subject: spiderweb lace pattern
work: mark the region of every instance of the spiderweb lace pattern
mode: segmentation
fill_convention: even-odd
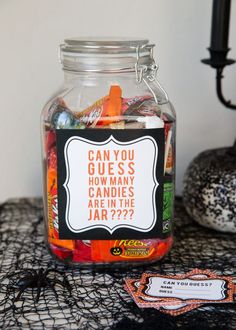
[[[0,329],[7,329],[122,329],[207,329],[236,329],[236,310],[234,304],[205,305],[197,309],[177,317],[165,315],[153,309],[142,309],[138,308],[123,288],[124,277],[140,278],[143,272],[154,272],[164,274],[171,274],[184,273],[196,268],[216,270],[219,274],[236,276],[236,235],[219,233],[202,227],[191,220],[185,212],[180,198],[176,200],[175,241],[174,246],[167,257],[154,265],[147,265],[142,267],[121,269],[95,269],[89,270],[69,269],[65,266],[56,263],[47,251],[44,243],[41,199],[13,199],[1,205],[0,214]],[[40,300],[36,302],[37,288],[27,288],[22,294],[19,300],[15,301],[19,290],[16,285],[22,275],[18,272],[27,269],[33,269],[37,271],[42,268],[62,271],[62,274],[51,271],[48,275],[52,283],[55,279],[62,281],[67,280],[70,284],[71,290],[55,283],[54,290],[50,287],[41,287]]]

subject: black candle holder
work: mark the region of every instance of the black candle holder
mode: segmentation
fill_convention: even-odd
[[[223,94],[222,87],[223,71],[226,66],[230,65],[235,63],[235,60],[226,58],[230,49],[227,45],[228,43],[229,28],[230,14],[231,0],[213,0],[212,18],[211,39],[211,45],[208,49],[210,53],[210,59],[203,59],[202,63],[209,65],[216,70],[216,87],[217,95],[222,104],[224,104],[227,108],[231,109],[236,110],[236,105],[232,104],[230,100],[226,100]]]
[[[187,170],[184,177],[183,198],[183,202],[187,212],[193,219],[203,226],[223,232],[236,233],[236,219],[235,196],[236,164],[236,141],[233,147],[221,148],[207,150],[194,157]],[[235,60],[226,58],[230,49],[228,44],[230,13],[231,0],[213,0],[212,20],[211,39],[211,43],[208,49],[210,53],[210,59],[206,59],[202,60],[203,63],[209,65],[216,70],[216,85],[217,95],[219,99],[227,108],[235,110],[236,105],[232,104],[230,100],[226,100],[223,94],[222,89],[223,71],[226,66],[233,64]]]

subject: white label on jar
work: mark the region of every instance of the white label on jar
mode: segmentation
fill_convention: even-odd
[[[97,228],[102,228],[106,230],[111,234],[119,228],[129,228],[141,232],[150,232],[155,225],[156,219],[156,211],[155,194],[158,184],[156,177],[156,166],[158,155],[158,147],[156,141],[150,136],[146,136],[127,142],[123,142],[117,141],[112,135],[105,142],[96,142],[77,136],[73,136],[66,141],[64,152],[66,167],[66,179],[63,185],[66,191],[67,200],[66,205],[65,220],[68,227],[73,233],[80,233]]]

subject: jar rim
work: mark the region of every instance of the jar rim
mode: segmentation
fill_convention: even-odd
[[[66,38],[61,46],[61,52],[84,53],[89,53],[96,54],[103,53],[114,53],[118,54],[125,53],[131,53],[136,52],[136,49],[139,48],[140,52],[149,50],[154,47],[154,44],[150,44],[148,39],[142,38],[113,37],[96,37],[92,38],[86,37],[80,38]]]
[[[156,45],[149,43],[149,39],[141,38],[119,38],[101,37],[89,38],[83,37],[81,38],[68,38],[64,40],[64,44],[60,45],[60,50],[59,59],[63,66],[63,71],[74,72],[122,72],[135,71],[138,64],[148,66],[152,65],[154,61],[153,56],[153,47]]]

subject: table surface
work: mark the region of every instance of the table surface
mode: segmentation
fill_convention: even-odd
[[[132,300],[123,287],[125,278],[140,278],[143,272],[155,272],[161,274],[174,274],[185,273],[195,268],[215,270],[218,274],[236,276],[236,235],[222,233],[204,228],[195,223],[185,212],[181,199],[177,198],[175,216],[175,242],[171,251],[165,258],[154,265],[148,265],[144,267],[108,270],[89,270],[69,269],[65,266],[56,263],[47,251],[44,243],[42,213],[42,201],[38,199],[13,199],[1,205],[0,212],[0,329],[7,329],[146,329],[236,329],[236,313],[235,304],[225,304],[205,305],[182,315],[175,317],[163,314],[154,309],[140,309]],[[48,275],[52,281],[56,278],[64,283],[68,280],[73,290],[68,290],[66,286],[42,287],[39,300],[36,302],[37,289],[29,288],[22,293],[19,301],[13,301],[19,293],[18,281],[22,270],[27,269],[41,270],[53,269]],[[56,274],[55,269],[63,272]]]

